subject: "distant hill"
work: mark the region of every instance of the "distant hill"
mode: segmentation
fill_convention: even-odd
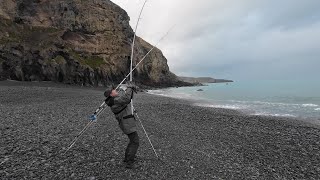
[[[200,83],[198,84],[207,83],[219,83],[230,82],[234,82],[231,80],[221,79],[217,79],[210,77],[183,77],[182,76],[178,77],[180,80],[185,82],[192,83],[197,83],[195,84]]]

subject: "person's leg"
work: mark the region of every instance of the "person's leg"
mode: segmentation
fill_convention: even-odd
[[[139,146],[139,137],[137,132],[133,132],[133,133],[128,134],[129,142],[125,152],[125,157],[124,161],[131,164],[133,163]]]

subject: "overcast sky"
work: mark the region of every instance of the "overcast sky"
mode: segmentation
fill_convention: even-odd
[[[320,0],[247,0],[148,0],[142,15],[142,18],[138,27],[137,34],[147,41],[154,44],[174,25],[173,29],[169,34],[158,46],[166,56],[171,71],[178,75],[189,76],[207,76],[237,80],[254,80],[258,79],[273,80],[280,80],[309,78],[318,80],[314,77],[320,77]],[[126,10],[131,19],[130,24],[134,28],[144,0],[111,0]]]

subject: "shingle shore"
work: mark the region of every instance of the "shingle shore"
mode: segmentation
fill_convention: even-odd
[[[316,179],[320,179],[320,130],[319,126],[292,119],[260,116],[250,116],[233,111],[224,109],[197,107],[186,101],[152,95],[144,93],[138,93],[135,98],[134,104],[143,123],[161,159],[157,160],[141,128],[139,132],[141,141],[138,156],[137,168],[133,170],[126,170],[122,164],[123,153],[127,142],[126,136],[122,134],[112,114],[108,108],[85,133],[68,153],[63,156],[63,151],[87,123],[87,118],[104,100],[102,89],[84,88],[59,85],[52,83],[2,82],[0,84],[0,179],[170,179]]]

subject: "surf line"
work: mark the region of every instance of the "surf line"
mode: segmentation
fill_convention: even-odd
[[[143,61],[156,47],[169,33],[174,27],[174,26],[168,30],[158,41],[139,61],[135,66],[133,69],[131,65],[131,67],[132,69],[119,84],[115,89],[117,90],[132,73]],[[85,132],[93,123],[94,121],[98,121],[96,120],[90,120],[87,124],[74,139],[70,144],[63,154],[66,154],[73,146],[77,141]],[[93,116],[97,117],[96,118],[106,109],[107,105],[104,100],[103,102],[95,111],[92,115]]]

